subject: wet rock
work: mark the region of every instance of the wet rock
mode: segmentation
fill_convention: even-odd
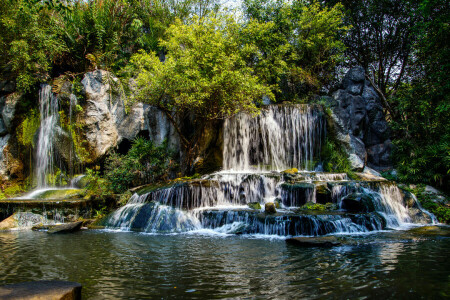
[[[261,208],[261,206],[259,202],[252,202],[247,204],[249,208],[257,210],[260,210]]]
[[[77,221],[79,222],[68,223],[66,224],[56,225],[48,230],[47,232],[50,234],[63,233],[71,233],[80,230],[83,223],[82,221]]]
[[[267,202],[269,203],[265,203],[265,212],[271,214],[277,213],[276,212],[276,207],[275,203],[271,202]]]
[[[291,168],[293,169],[289,169],[282,172],[282,173],[289,174],[293,175],[298,173],[298,169],[296,168]]]
[[[341,202],[341,208],[342,208],[350,212],[357,213],[364,213],[371,212],[375,211],[373,200],[370,196],[370,195],[362,193],[353,193],[343,198]]]
[[[327,183],[328,182],[323,182],[316,184],[316,202],[322,204],[332,202],[332,194],[330,189],[328,188]]]
[[[291,238],[286,240],[287,243],[303,247],[330,247],[337,246],[341,244],[337,238],[333,236],[323,236],[321,237],[297,237]]]
[[[46,220],[42,215],[29,212],[17,212],[12,215],[1,222],[0,223],[0,230],[7,230],[25,228],[29,228],[46,222]]]
[[[0,299],[9,300],[39,300],[43,299],[50,300],[81,300],[81,290],[82,286],[78,283],[65,281],[37,281],[33,282],[27,282],[2,286],[0,286]]]

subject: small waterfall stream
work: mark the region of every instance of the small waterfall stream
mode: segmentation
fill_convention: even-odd
[[[40,189],[48,187],[50,183],[47,177],[48,174],[53,174],[54,158],[53,138],[58,120],[58,99],[52,93],[50,85],[42,85],[39,95],[40,121],[40,126],[38,139],[36,157],[37,155],[36,166],[37,189]]]
[[[436,221],[420,207],[415,199],[395,185],[386,181],[351,181],[346,174],[309,171],[319,159],[321,144],[325,136],[325,119],[322,111],[318,106],[300,105],[271,105],[262,109],[261,115],[253,118],[245,114],[240,114],[224,123],[223,171],[205,176],[201,179],[179,182],[141,194],[135,194],[126,205],[109,216],[105,222],[107,227],[148,232],[167,233],[201,230],[212,230],[217,233],[318,236],[333,233],[351,233],[377,231],[389,228],[398,228],[411,223],[425,224]],[[299,208],[307,203],[329,203],[341,208],[333,211],[306,211]],[[278,206],[276,214],[265,213],[263,206],[270,201]],[[285,173],[280,171],[292,168],[304,170],[297,173]]]

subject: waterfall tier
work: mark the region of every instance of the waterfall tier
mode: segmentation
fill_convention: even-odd
[[[132,196],[128,203],[106,219],[106,227],[157,233],[168,233],[201,230],[213,230],[220,233],[287,235],[304,235],[311,236],[338,233],[368,232],[390,228],[398,228],[411,223],[424,224],[434,222],[433,216],[424,211],[410,193],[400,190],[396,185],[374,175],[372,181],[361,173],[358,181],[350,180],[346,174],[336,174],[306,171],[296,172],[293,168],[311,171],[320,160],[319,153],[327,130],[323,111],[318,105],[271,105],[262,109],[261,115],[254,117],[241,113],[224,123],[224,147],[223,151],[224,171],[205,176],[201,179],[177,182],[164,187],[153,187]],[[333,209],[322,211],[312,211],[303,207],[306,203],[311,207]],[[265,212],[265,204],[276,208],[276,213]],[[279,172],[290,168],[290,172]]]
[[[292,168],[307,170],[314,170],[314,159],[318,158],[323,138],[325,137],[326,125],[324,114],[321,107],[308,105],[271,105],[262,109],[260,114],[255,117],[242,113],[224,122],[224,170],[249,171],[275,170],[280,171]]]
[[[411,194],[401,190],[395,185],[386,181],[351,181],[343,174],[313,173],[309,172],[294,175],[280,173],[258,174],[254,173],[242,174],[220,173],[208,176],[200,180],[193,180],[174,184],[168,187],[161,187],[142,194],[134,194],[128,203],[110,216],[106,222],[107,227],[158,233],[167,233],[209,229],[224,233],[267,234],[285,235],[320,235],[332,233],[345,233],[366,232],[388,228],[398,228],[411,223],[425,224],[433,222],[432,216],[422,209]],[[332,203],[339,209],[331,211],[310,211],[300,208],[307,203]],[[268,202],[274,202],[280,205],[276,214],[265,213],[264,205]],[[250,208],[256,201],[263,209],[254,209]],[[340,179],[329,182],[328,178]]]

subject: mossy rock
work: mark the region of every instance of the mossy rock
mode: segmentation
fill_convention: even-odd
[[[259,202],[252,202],[247,204],[249,208],[257,210],[261,210],[261,206]]]
[[[82,194],[82,190],[78,189],[63,189],[61,190],[49,190],[42,193],[37,196],[36,195],[36,199],[71,199],[78,198],[82,197],[81,192]]]
[[[292,168],[290,169],[285,170],[281,173],[288,174],[289,174],[293,175],[298,173],[298,169],[296,168]]]
[[[276,211],[276,207],[275,203],[271,202],[267,202],[269,203],[265,203],[265,212],[269,214],[274,214],[278,211]]]

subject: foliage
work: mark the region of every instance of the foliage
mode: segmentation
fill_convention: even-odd
[[[103,198],[112,194],[112,190],[110,186],[108,181],[100,176],[100,167],[96,165],[93,169],[87,168],[85,172],[86,174],[86,179],[89,183],[86,188],[86,198]]]
[[[329,172],[341,172],[351,174],[351,165],[345,152],[339,144],[338,142],[328,137],[322,147],[321,153],[321,157],[324,171]]]
[[[450,84],[449,76],[450,72],[450,47],[446,42],[450,37],[450,32],[448,28],[448,21],[450,17],[449,4],[445,1],[436,0],[423,2],[420,11],[423,17],[423,21],[417,23],[414,28],[416,33],[420,38],[415,47],[416,60],[412,66],[415,70],[409,83],[405,83],[400,86],[395,97],[391,97],[390,102],[399,118],[392,120],[391,125],[393,129],[395,149],[394,156],[394,161],[398,170],[400,180],[408,182],[423,182],[438,186],[448,190],[450,183]]]
[[[308,202],[302,206],[301,209],[304,210],[308,210],[325,211],[336,210],[337,208],[337,206],[335,204],[331,203],[322,204],[318,203]]]
[[[416,38],[414,32],[414,25],[420,18],[420,14],[417,10],[417,1],[375,0],[345,0],[341,1],[326,1],[331,5],[338,2],[342,3],[346,9],[345,22],[350,28],[349,32],[342,39],[346,46],[347,66],[359,65],[364,67],[367,73],[372,75],[374,82],[381,92],[386,97],[395,91],[400,83],[405,79],[413,54],[412,46]]]
[[[36,109],[32,109],[27,115],[25,115],[23,120],[17,129],[17,134],[18,140],[21,145],[29,147],[33,146],[34,140],[33,142],[34,136],[40,125],[40,119],[39,114]]]
[[[252,44],[242,45],[239,37],[240,25],[231,16],[220,16],[201,19],[195,16],[188,25],[184,24],[179,20],[167,30],[167,38],[161,41],[161,45],[169,52],[165,62],[161,62],[154,53],[141,52],[132,58],[132,63],[137,72],[138,99],[149,103],[167,111],[189,111],[204,119],[221,119],[229,117],[240,111],[254,113],[258,111],[255,102],[259,102],[265,94],[273,99],[271,91],[254,73],[252,69],[246,65],[244,58],[251,51],[256,51],[256,46]]]
[[[174,155],[168,148],[166,142],[158,146],[154,145],[151,141],[141,138],[137,138],[133,143],[131,148],[126,155],[114,153],[109,156],[106,162],[105,171],[105,177],[108,182],[111,189],[116,193],[122,193],[131,187],[160,181],[169,179],[170,173],[176,170],[177,165],[173,159]]]
[[[60,36],[56,24],[56,20],[51,10],[47,7],[46,2],[22,0],[0,0],[0,31],[3,35],[0,39],[0,66],[9,71],[0,73],[1,79],[5,80],[12,75],[16,82],[18,90],[25,91],[29,91],[34,84],[49,78],[49,72],[54,62],[60,58],[63,52],[67,51],[67,48]]]
[[[266,54],[280,53],[287,68],[283,73],[275,73],[277,81],[272,78],[272,83],[279,83],[284,93],[277,95],[285,100],[290,100],[301,97],[304,93],[318,92],[324,85],[328,85],[335,79],[336,66],[343,59],[344,43],[338,38],[350,28],[343,24],[343,7],[339,3],[331,7],[322,6],[318,1],[305,2],[301,1],[280,1],[266,0],[262,1],[252,0],[244,0],[244,11],[248,18],[255,19],[261,22],[274,22],[271,33],[268,40],[262,40],[262,52]],[[271,64],[274,60],[269,60]]]
[[[418,185],[416,188],[411,190],[417,197],[418,202],[419,201],[423,208],[434,214],[437,218],[439,222],[450,224],[450,206],[448,206],[450,199],[446,196],[441,196],[446,198],[445,201],[436,201],[436,196],[433,197],[433,194],[425,192],[425,185]]]

